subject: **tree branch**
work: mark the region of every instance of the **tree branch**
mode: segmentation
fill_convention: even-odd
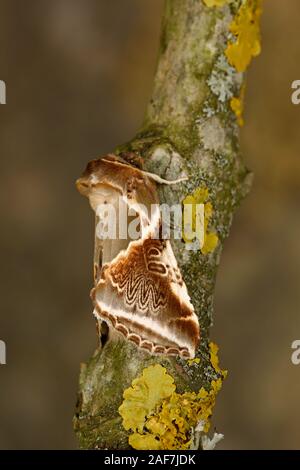
[[[188,391],[198,392],[201,387],[209,389],[213,380],[220,378],[220,370],[211,361],[211,352],[209,346],[209,328],[212,323],[214,290],[217,270],[224,241],[228,235],[234,211],[249,189],[251,180],[240,156],[238,118],[241,123],[239,109],[241,92],[243,88],[243,73],[239,72],[228,54],[228,44],[239,39],[230,32],[232,22],[241,14],[242,0],[166,0],[162,29],[159,58],[152,96],[142,129],[132,141],[118,148],[116,152],[131,151],[144,157],[146,169],[168,179],[175,179],[185,174],[190,178],[186,183],[177,187],[160,187],[160,200],[169,204],[180,203],[189,195],[195,199],[200,189],[207,212],[207,243],[202,251],[187,250],[186,242],[172,241],[176,256],[199,320],[201,331],[201,343],[197,356],[201,361],[190,364],[183,359],[161,356],[152,356],[121,339],[117,342],[108,342],[103,349],[99,348],[92,359],[81,368],[78,406],[74,420],[74,426],[82,448],[129,449],[128,432],[124,429],[118,409],[123,400],[123,393],[147,366],[160,363],[174,379],[179,394]],[[256,0],[246,0],[247,6],[253,13],[257,7]]]

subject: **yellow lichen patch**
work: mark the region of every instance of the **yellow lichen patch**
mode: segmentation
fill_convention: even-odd
[[[218,235],[214,232],[210,232],[212,233],[206,233],[205,236],[205,241],[201,251],[204,255],[208,254],[214,251],[218,244],[219,238],[218,240]]]
[[[204,4],[209,7],[218,7],[223,6],[227,4],[231,3],[232,0],[203,0]]]
[[[210,356],[210,360],[213,367],[216,372],[222,375],[224,379],[226,378],[228,371],[226,370],[222,370],[219,365],[219,361],[218,354],[219,348],[216,343],[210,342],[209,344]]]
[[[236,37],[236,42],[230,42],[227,47],[225,53],[230,64],[239,72],[244,72],[248,66],[252,58],[260,54],[261,50],[259,21],[262,11],[261,4],[262,6],[262,0],[246,0],[239,9],[238,12],[230,26],[230,30]]]
[[[230,102],[230,105],[232,110],[235,114],[237,119],[238,124],[242,127],[244,124],[243,114],[244,106],[245,86],[244,84],[241,89],[241,92],[239,97],[233,97]]]
[[[210,426],[210,419],[217,395],[222,386],[222,378],[211,382],[211,390],[206,390],[202,387],[198,393],[190,392],[179,394],[174,390],[173,379],[162,366],[156,365],[144,370],[142,376],[134,380],[131,387],[124,392],[124,401],[119,410],[123,420],[123,426],[134,431],[129,438],[129,443],[134,449],[141,450],[187,450],[191,447],[192,431],[201,420],[203,424],[203,432],[207,433]],[[138,426],[135,416],[136,412],[143,415]],[[133,408],[133,402],[137,404],[137,408]],[[150,409],[150,403],[154,406]],[[163,387],[161,381],[165,382]],[[140,408],[144,410],[139,413]],[[149,396],[154,398],[149,400]]]
[[[166,369],[157,364],[144,369],[142,376],[134,380],[131,387],[125,390],[124,395],[123,393],[124,400],[119,409],[119,412],[123,419],[123,425],[126,430],[142,431],[145,423],[145,418],[154,407],[163,399],[169,396],[175,391],[175,387],[173,378],[166,374]]]
[[[160,450],[162,449],[161,444],[158,440],[156,440],[155,436],[151,434],[143,435],[136,433],[135,433],[130,436],[129,437],[129,444],[132,448],[140,450]]]
[[[200,362],[200,358],[193,358],[195,359],[190,359],[187,361],[189,366],[192,366],[194,364],[199,364]]]
[[[201,187],[196,189],[192,195],[188,195],[183,201],[183,205],[192,205],[192,226],[190,227],[190,223],[187,223],[185,219],[185,211],[184,209],[183,226],[183,238],[186,243],[192,243],[194,239],[191,239],[189,235],[191,231],[196,234],[196,239],[197,237],[199,241],[203,239],[203,243],[201,247],[200,247],[202,254],[207,254],[211,252],[215,249],[219,242],[218,235],[214,232],[210,232],[208,228],[209,227],[209,223],[213,214],[213,209],[212,204],[208,201],[209,197],[208,189],[204,187]],[[200,230],[204,230],[204,237],[202,237],[202,234],[196,232],[199,230],[196,219],[197,213],[197,209],[196,209],[199,204],[204,204],[204,226],[200,226]]]

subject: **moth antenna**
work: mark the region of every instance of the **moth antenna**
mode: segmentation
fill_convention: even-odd
[[[171,185],[179,184],[180,183],[188,180],[188,178],[187,176],[179,178],[180,179],[174,180],[167,180],[162,178],[158,175],[153,173],[142,171],[143,175],[144,174],[155,181],[156,182],[160,184]]]

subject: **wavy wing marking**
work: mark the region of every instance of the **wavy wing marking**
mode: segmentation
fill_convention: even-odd
[[[98,316],[109,321],[119,332],[142,348],[147,349],[153,353],[178,354],[184,357],[193,357],[199,340],[199,324],[178,267],[169,241],[142,239],[131,243],[126,251],[121,252],[113,262],[103,268],[102,276],[94,292],[95,307]]]

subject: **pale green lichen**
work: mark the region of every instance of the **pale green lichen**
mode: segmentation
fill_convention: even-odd
[[[234,92],[235,86],[235,82],[237,78],[241,81],[241,77],[237,77],[237,73],[235,69],[229,64],[225,56],[222,53],[218,58],[215,63],[211,74],[207,81],[208,86],[212,92],[218,99],[222,103],[224,103],[234,96]]]
[[[208,119],[216,115],[221,119],[223,125],[224,118],[228,112],[230,100],[234,97],[241,86],[243,81],[243,74],[239,73],[229,64],[227,59],[223,52],[218,55],[218,56],[214,63],[210,74],[207,79],[207,84],[211,92],[203,103],[202,112],[203,117],[199,119],[200,123],[203,119]]]

